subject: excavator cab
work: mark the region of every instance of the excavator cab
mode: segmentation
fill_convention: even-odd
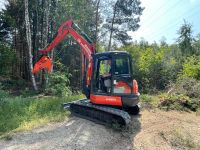
[[[93,71],[91,83],[90,99],[92,103],[99,104],[118,106],[133,107],[137,105],[138,103],[139,97],[138,86],[132,75],[132,61],[130,56],[129,53],[125,52],[115,51],[111,51],[113,52],[98,53],[93,56]]]

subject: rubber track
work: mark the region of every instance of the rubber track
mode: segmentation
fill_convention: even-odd
[[[120,125],[125,126],[130,123],[131,119],[130,115],[126,112],[122,110],[110,107],[99,105],[95,105],[91,103],[90,102],[88,99],[84,99],[82,100],[77,101],[70,103],[70,104],[69,108],[72,113],[73,114],[79,116],[79,117],[94,121],[101,124],[107,125],[111,125],[116,123]]]

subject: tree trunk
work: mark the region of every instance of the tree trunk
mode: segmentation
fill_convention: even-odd
[[[49,8],[50,10],[49,6],[50,8],[49,4],[49,0],[45,0],[44,3],[44,21],[43,19],[44,23],[43,24],[44,26],[43,39],[42,38],[43,42],[43,48],[47,46],[48,37],[49,27]]]
[[[46,6],[45,11],[46,9],[45,14],[45,31],[44,36],[45,34],[44,41],[44,46],[46,47],[48,42],[49,32],[49,20],[50,6],[50,0],[45,0],[45,8]],[[45,74],[45,89],[47,86],[49,81],[48,74],[49,73],[45,72],[46,76]]]
[[[113,17],[112,20],[111,28],[110,31],[111,29],[110,34],[109,43],[108,47],[108,51],[110,51],[112,40],[113,28],[114,22],[116,11],[116,7],[117,1],[114,7]]]
[[[49,34],[51,41],[52,41],[54,37],[55,31],[54,26],[56,23],[56,16],[58,12],[58,1],[53,1],[55,2],[52,1],[51,5],[50,9],[51,8],[49,11],[50,14],[48,14],[52,16],[50,23],[51,21],[50,28],[50,36]],[[53,63],[54,61],[54,49],[53,49],[50,54],[50,56],[52,60]],[[53,68],[54,66],[52,63],[52,71],[53,73]]]
[[[35,90],[37,91],[38,90],[35,80],[35,78],[31,71],[32,71],[33,67],[32,58],[32,44],[31,37],[30,24],[29,19],[28,4],[28,0],[24,0],[25,6],[25,18],[26,32],[26,36],[28,48],[29,64],[29,71],[31,79],[32,84],[34,89]]]
[[[38,33],[38,23],[39,25],[38,20],[38,2],[36,1],[35,5],[36,3],[36,8],[34,8],[33,19],[33,28],[32,26],[33,35],[32,39],[33,39],[32,43],[33,47],[33,58],[34,58],[33,60],[35,63],[37,59],[38,61],[38,56],[37,58],[38,52],[38,38],[39,40]]]
[[[48,38],[49,28],[49,11],[50,7],[49,0],[43,0],[43,11],[44,9],[43,13],[42,28],[42,48],[45,48],[47,45]],[[48,84],[48,76],[47,72],[43,70],[42,73],[42,86],[43,90],[45,90]]]
[[[99,12],[99,8],[100,0],[97,1],[96,12],[96,16],[95,20],[96,18],[95,22],[96,20],[96,24],[95,37],[95,43],[97,44],[98,28],[98,20]]]

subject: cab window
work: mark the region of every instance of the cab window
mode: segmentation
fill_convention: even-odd
[[[115,75],[126,74],[130,74],[130,65],[129,58],[123,57],[118,57],[120,58],[116,58],[115,61],[115,69],[114,73]]]
[[[107,75],[111,73],[111,60],[110,59],[108,60],[104,60],[100,61],[100,68],[99,69],[100,75]]]

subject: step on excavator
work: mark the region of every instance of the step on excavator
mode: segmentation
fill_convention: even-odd
[[[81,49],[82,55],[82,89],[83,93],[87,98],[68,103],[63,104],[64,108],[69,109],[74,115],[106,125],[111,125],[116,123],[120,125],[125,126],[130,123],[131,119],[130,115],[137,115],[139,112],[139,105],[138,107],[140,93],[138,91],[138,86],[137,81],[133,78],[132,73],[132,60],[130,54],[124,51],[112,51],[108,52],[96,53],[96,46],[88,36],[71,20],[68,20],[60,26],[56,35],[52,42],[45,48],[39,52],[42,56],[40,60],[36,62],[33,68],[32,73],[34,74],[38,72],[43,69],[47,69],[50,74],[52,66],[52,59],[47,56],[47,53],[51,51],[63,40],[65,36],[70,35],[79,43]]]

